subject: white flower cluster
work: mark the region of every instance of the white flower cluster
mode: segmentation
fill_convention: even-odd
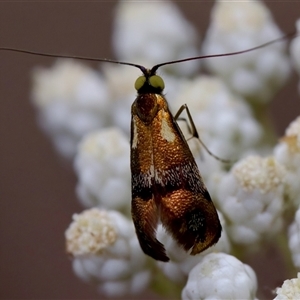
[[[53,138],[53,142],[58,151],[66,157],[73,157],[76,151],[77,144],[83,136],[92,130],[106,125],[109,106],[107,104],[109,100],[107,88],[100,74],[84,65],[72,60],[58,60],[51,69],[38,68],[34,70],[33,77],[33,87],[32,96],[33,102],[38,110],[39,116],[39,122],[42,128]]]
[[[284,187],[285,169],[272,157],[262,158],[258,156],[249,156],[234,165],[230,171],[221,179],[219,191],[218,203],[222,212],[229,222],[227,229],[232,240],[236,243],[250,245],[259,242],[262,238],[269,237],[280,231],[283,221],[282,217],[284,198]]]
[[[277,160],[286,168],[288,172],[286,178],[287,183],[286,192],[288,196],[288,199],[292,201],[297,208],[300,203],[300,187],[299,183],[300,173],[300,116],[289,125],[289,126],[286,130],[284,137],[280,141],[280,143],[276,146],[274,150],[274,154]]]
[[[172,108],[178,110],[182,104],[182,99],[184,99],[190,110],[195,124],[201,138],[210,150],[215,154],[224,158],[236,159],[248,149],[256,146],[262,136],[262,129],[259,123],[254,119],[249,106],[243,100],[240,96],[231,92],[221,79],[216,77],[208,76],[200,76],[190,80],[183,80],[179,88],[177,88],[177,94],[174,100],[170,104]]]
[[[155,3],[147,1],[121,1],[116,9],[113,40],[114,49],[120,60],[140,62],[148,62],[152,65],[162,62],[189,57],[196,56],[198,52],[196,47],[199,37],[196,31],[186,19],[182,15],[179,9],[170,1],[162,1],[159,3]],[[176,70],[182,74],[187,75],[195,72],[198,62],[190,62],[192,63],[180,64],[171,66],[171,69]]]
[[[73,221],[67,230],[65,234],[67,242],[67,252],[68,252],[74,255],[95,254],[100,253],[103,249],[107,248],[112,245],[116,242],[117,236],[116,230],[113,226],[108,213],[95,208],[80,214],[73,214]]]
[[[273,299],[276,300],[289,300],[300,299],[300,273],[298,273],[297,276],[297,278],[294,278],[289,280],[285,280],[282,286],[282,287],[276,289],[276,292],[277,296]]]
[[[257,283],[256,276],[252,268],[247,265],[242,263],[233,256],[223,253],[210,253],[202,258],[201,261],[190,271],[187,283],[182,292],[182,299],[186,300],[203,299],[256,299]]]
[[[296,267],[300,268],[300,199],[300,188],[299,184],[300,168],[300,116],[290,124],[285,133],[285,135],[275,149],[275,154],[278,158],[285,166],[287,170],[287,182],[286,191],[287,199],[291,202],[291,206],[297,208],[297,209],[293,223],[289,226],[289,247],[292,254],[293,261]]]
[[[129,161],[130,106],[135,99],[134,81],[141,74],[138,69],[127,66],[101,64],[101,75],[78,62],[60,60],[49,70],[37,69],[34,76],[33,99],[39,113],[40,123],[53,139],[58,150],[65,156],[75,159],[75,169],[78,177],[77,194],[83,205],[90,209],[74,216],[74,220],[66,232],[67,251],[74,256],[73,265],[75,273],[85,281],[96,283],[100,292],[110,297],[127,296],[143,292],[148,288],[158,290],[171,285],[175,291],[180,284],[185,284],[182,294],[182,299],[256,299],[257,281],[254,271],[236,258],[226,253],[232,252],[241,256],[240,249],[260,249],[262,241],[274,240],[288,224],[284,221],[285,212],[299,207],[300,201],[299,179],[300,175],[300,118],[296,119],[289,127],[278,145],[270,145],[265,123],[255,118],[265,113],[256,109],[258,103],[265,104],[284,82],[289,74],[288,58],[284,53],[284,42],[269,47],[231,58],[211,59],[204,62],[216,76],[194,76],[198,61],[183,63],[162,69],[166,85],[165,93],[173,113],[186,103],[190,111],[201,140],[212,153],[223,159],[238,160],[233,166],[222,163],[206,152],[196,139],[189,140],[192,128],[187,114],[183,113],[177,120],[185,135],[197,162],[205,183],[217,208],[222,226],[222,236],[217,244],[199,255],[191,256],[180,248],[172,238],[160,226],[157,231],[157,237],[164,245],[171,261],[167,263],[157,263],[142,254],[132,223],[128,218],[130,214],[130,184]],[[136,2],[120,1],[116,8],[113,42],[118,59],[134,63],[158,63],[200,54],[196,47],[199,36],[172,1],[142,1]],[[260,1],[240,2],[216,1],[202,52],[206,54],[230,52],[253,47],[282,36],[266,7]],[[289,244],[296,266],[300,266],[300,220],[298,211],[289,232]],[[298,46],[295,42],[291,48],[297,66]],[[158,271],[163,273],[157,289]]]
[[[204,54],[218,54],[241,51],[254,47],[275,39],[283,35],[279,28],[275,23],[267,7],[260,1],[240,1],[234,2],[218,0],[213,9],[211,16],[211,20],[203,47]],[[290,66],[288,57],[284,53],[285,47],[285,43],[278,43],[268,47],[243,55],[239,55],[232,57],[209,59],[205,61],[206,66],[211,72],[220,76],[234,91],[250,100],[258,102],[267,102],[287,80],[290,72]]]
[[[116,128],[110,128],[90,133],[84,137],[79,145],[77,154],[75,158],[75,169],[78,175],[77,194],[84,206],[89,207],[98,206],[121,211],[128,215],[130,211],[130,183],[129,160],[129,152],[128,141],[126,137],[121,131]]]
[[[96,282],[100,291],[111,297],[138,294],[147,288],[151,278],[151,273],[146,267],[146,258],[138,246],[138,242],[134,230],[132,222],[116,211],[109,211],[93,208],[82,213],[73,215],[73,221],[65,233],[67,246],[67,251],[74,256],[73,265],[74,271],[79,277],[88,282]]]

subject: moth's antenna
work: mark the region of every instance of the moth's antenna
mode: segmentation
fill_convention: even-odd
[[[253,51],[270,45],[289,38],[295,37],[299,35],[296,30],[294,31],[274,40],[265,43],[255,47],[244,50],[233,52],[219,54],[207,55],[199,56],[188,58],[171,61],[155,65],[151,70],[151,74],[155,74],[158,68],[162,66],[167,65],[178,63],[195,60],[202,59],[231,56],[241,54]]]
[[[144,73],[142,74],[146,74],[147,69],[143,66],[137,64],[119,61],[103,58],[97,58],[81,56],[70,55],[56,54],[46,53],[42,53],[37,51],[33,51],[25,49],[20,49],[8,47],[0,47],[0,50],[6,51],[10,51],[14,52],[27,54],[31,55],[35,55],[47,57],[58,58],[68,58],[82,60],[91,61],[102,62],[106,62],[123,65],[127,65],[135,67],[139,69]]]
[[[5,51],[9,51],[28,54],[33,55],[56,58],[71,58],[81,60],[101,62],[108,62],[116,64],[132,66],[137,68],[141,70],[144,75],[148,74],[147,73],[147,69],[143,66],[137,64],[125,62],[118,61],[104,58],[97,58],[81,56],[44,53],[39,52],[37,51],[33,51],[25,49],[20,49],[8,47],[0,47],[0,50]],[[231,56],[245,53],[253,51],[267,46],[292,37],[298,36],[297,31],[292,32],[287,34],[279,38],[260,45],[249,49],[233,52],[228,53],[218,54],[199,56],[182,59],[170,61],[155,65],[151,70],[149,74],[155,74],[158,68],[162,66],[194,60],[211,58]]]

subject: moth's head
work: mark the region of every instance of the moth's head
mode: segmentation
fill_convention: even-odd
[[[142,76],[139,76],[135,82],[135,89],[137,90],[138,94],[149,93],[154,93],[161,94],[165,86],[164,83],[163,79],[159,76],[155,74],[156,73],[151,70],[145,69]]]

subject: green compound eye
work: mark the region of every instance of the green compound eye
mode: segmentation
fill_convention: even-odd
[[[134,84],[136,90],[139,91],[137,90],[141,89],[146,81],[146,77],[145,76],[141,76],[137,78],[135,82],[135,86]]]
[[[164,83],[163,79],[159,76],[158,75],[154,75],[150,77],[149,80],[150,85],[155,88],[159,88],[159,89],[163,90],[165,86]]]

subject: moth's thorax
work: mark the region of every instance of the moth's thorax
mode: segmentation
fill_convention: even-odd
[[[139,94],[134,102],[132,106],[132,113],[138,115],[139,118],[145,123],[151,123],[154,118],[159,110],[167,106],[166,100],[159,94],[151,93],[147,93],[149,94]]]
[[[149,94],[139,94],[132,106],[132,126],[131,141],[132,153],[131,167],[139,172],[146,173],[155,165],[156,169],[162,171],[176,166],[180,164],[188,162],[193,159],[192,155],[187,147],[182,147],[182,143],[186,143],[182,138],[170,112],[168,106],[166,99],[160,94],[151,93]]]

